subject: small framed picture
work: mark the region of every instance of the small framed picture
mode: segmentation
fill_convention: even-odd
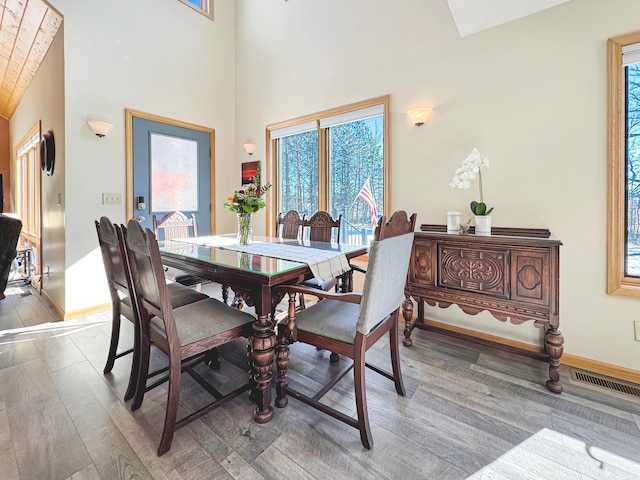
[[[251,183],[254,177],[256,176],[259,162],[255,161],[253,162],[248,162],[242,163],[241,176],[242,176],[241,181],[241,185],[245,185]]]

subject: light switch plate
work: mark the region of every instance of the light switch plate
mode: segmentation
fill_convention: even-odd
[[[105,205],[120,205],[121,203],[121,194],[119,193],[102,193],[102,204]]]

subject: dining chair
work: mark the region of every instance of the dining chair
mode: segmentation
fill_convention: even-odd
[[[248,381],[227,394],[220,393],[190,366],[185,366],[185,370],[215,398],[211,403],[178,420],[177,417],[183,362],[201,355],[212,349],[238,338],[250,336],[255,317],[228,306],[218,300],[210,298],[185,306],[173,308],[169,300],[169,293],[156,237],[150,229],[143,230],[138,221],[130,220],[126,240],[135,296],[137,300],[141,326],[140,371],[137,378],[139,383],[135,390],[136,397],[145,391],[146,372],[149,366],[149,352],[151,343],[166,354],[169,360],[168,377],[168,394],[163,431],[157,453],[161,456],[170,449],[175,430],[193,421],[248,390],[252,384]]]
[[[303,222],[304,238],[307,238],[311,241],[340,243],[340,234],[342,219],[342,215],[339,215],[337,219],[334,219],[328,211],[317,211],[308,219],[305,218]]]
[[[170,240],[178,238],[185,238],[198,236],[196,216],[192,213],[190,217],[179,211],[172,211],[164,215],[160,222],[154,213],[152,219],[154,233],[157,239],[162,240]]]
[[[281,408],[287,405],[289,395],[359,430],[361,442],[369,450],[373,445],[366,400],[365,367],[369,367],[374,371],[394,381],[396,392],[400,395],[405,395],[400,366],[398,332],[399,313],[404,296],[416,217],[414,213],[409,219],[405,211],[397,211],[388,219],[384,216],[379,220],[369,251],[368,269],[362,293],[344,293],[326,292],[301,286],[287,286],[280,289],[290,296],[287,323],[280,328],[278,344],[276,348],[278,376],[276,388],[276,406]],[[298,341],[335,352],[352,359],[352,363],[342,370],[314,395],[307,395],[289,386],[285,380],[289,362],[289,344]],[[353,368],[357,418],[353,418],[321,402],[321,398],[343,378]],[[387,332],[389,333],[392,373],[365,362],[366,352]],[[324,299],[297,313],[295,305],[295,295],[302,292]]]
[[[282,239],[291,240],[301,239],[301,235],[305,217],[305,215],[301,216],[296,210],[289,210],[284,216],[280,212],[276,220],[276,236]]]
[[[133,357],[130,377],[124,399],[129,400],[134,396],[138,370],[139,358],[139,351],[135,347],[139,341],[139,318],[136,301],[132,300],[133,290],[129,262],[127,257],[124,237],[125,233],[121,228],[111,222],[109,218],[103,216],[95,224],[112,304],[112,319],[110,344],[106,364],[103,370],[104,375],[112,371],[116,359],[120,358],[133,352]],[[207,298],[207,295],[197,292],[190,288],[175,283],[170,285],[169,294],[172,305],[179,306],[186,305]],[[121,316],[123,316],[134,325],[134,347],[117,353],[120,336]]]
[[[197,223],[195,214],[192,213],[190,217],[179,211],[170,211],[158,221],[157,216],[153,213],[152,218],[153,229],[156,239],[165,241],[165,242],[181,238],[198,237],[198,232]],[[201,290],[201,285],[209,282],[209,280],[187,273],[175,268],[165,266],[165,276],[172,281],[177,282],[186,286],[197,286],[198,290]]]
[[[339,243],[342,218],[342,214],[335,220],[328,211],[317,211],[308,219],[303,219],[303,238],[308,238],[308,240],[314,242]],[[302,282],[303,285],[313,288],[319,288],[325,291],[333,289],[337,291],[339,279],[335,278],[330,279],[320,282],[314,278]],[[304,296],[301,294],[299,300],[301,308],[305,308]]]

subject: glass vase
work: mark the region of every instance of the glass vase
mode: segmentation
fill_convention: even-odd
[[[252,218],[252,214],[250,213],[242,212],[237,214],[237,240],[239,245],[249,245],[253,243]]]

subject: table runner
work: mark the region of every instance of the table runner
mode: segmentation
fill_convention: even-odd
[[[250,245],[226,245],[220,248],[286,260],[308,264],[311,271],[318,282],[322,282],[336,277],[346,272],[351,268],[344,254],[336,251],[319,249],[311,247],[306,247],[287,244],[273,243],[265,243],[257,242]]]
[[[210,247],[219,248],[226,247],[232,245],[237,244],[237,240],[235,236],[231,237],[224,237],[212,235],[207,236],[189,237],[173,239],[173,242],[180,242],[193,244],[205,247]]]

